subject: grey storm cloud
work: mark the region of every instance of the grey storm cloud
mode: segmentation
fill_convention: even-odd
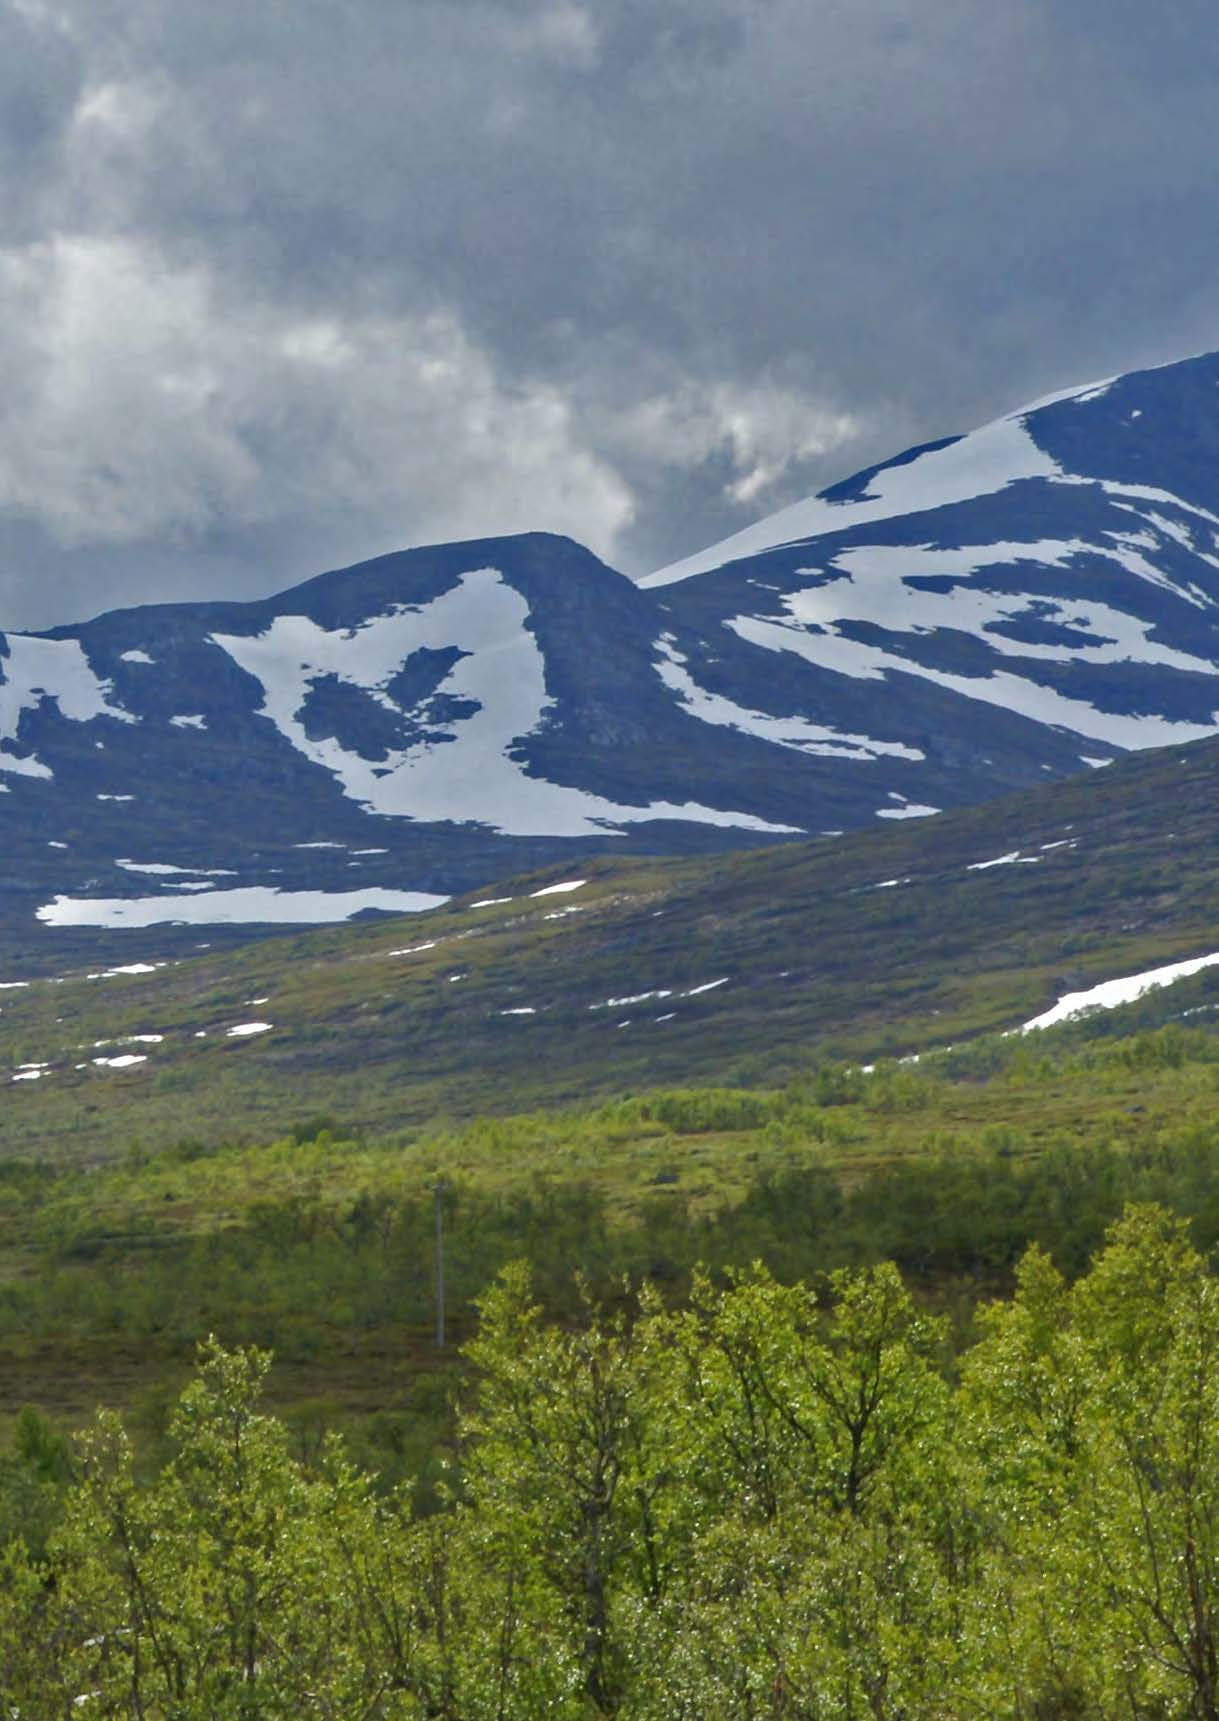
[[[1120,0],[404,0],[293,0],[0,0],[0,626],[39,626],[146,599],[258,595],[329,566],[411,543],[533,528],[567,531],[625,570],[640,573],[913,441],[953,432],[1062,384],[1219,345],[1218,27],[1209,0],[1153,8]]]

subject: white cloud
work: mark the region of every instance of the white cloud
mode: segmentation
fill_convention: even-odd
[[[764,381],[748,387],[730,383],[688,384],[650,398],[615,415],[602,433],[606,449],[672,467],[694,469],[716,456],[726,455],[732,472],[722,491],[734,504],[758,503],[794,467],[852,443],[863,431],[861,419],[804,393]]]
[[[203,268],[171,264],[152,244],[85,234],[0,252],[0,352],[5,355],[8,387],[0,406],[0,506],[34,519],[61,545],[140,542],[352,509],[382,520],[406,541],[527,529],[569,531],[606,553],[632,512],[629,492],[608,466],[582,447],[570,410],[553,386],[502,387],[489,360],[450,315],[302,314],[273,300],[240,301]]]
[[[589,72],[597,65],[601,47],[600,34],[589,9],[570,0],[559,0],[554,4],[544,6],[531,17],[510,27],[509,40],[517,51],[532,51],[561,65]]]
[[[378,549],[517,526],[559,526],[637,570],[676,558],[907,444],[963,430],[1072,376],[1125,370],[1219,343],[1210,227],[1217,74],[1197,46],[1214,32],[1208,0],[1155,9],[1126,0],[809,4],[804,0],[363,0],[289,7],[214,0],[11,0],[0,8],[0,622],[38,626],[102,604],[190,594],[246,595]]]

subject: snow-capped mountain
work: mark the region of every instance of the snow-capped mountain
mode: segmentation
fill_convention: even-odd
[[[104,929],[241,925],[337,920],[369,908],[417,908],[526,868],[595,851],[679,852],[773,841],[912,817],[1104,763],[1123,751],[1219,733],[1219,354],[1045,399],[967,436],[907,452],[635,585],[568,540],[539,534],[414,550],[322,576],[264,603],[146,606],[40,635],[0,634],[0,922],[7,949],[34,949],[28,934],[55,927],[74,949]]]
[[[794,664],[806,713],[913,747],[922,755],[908,779],[938,805],[987,793],[976,772],[990,761],[1007,782],[1034,760],[1051,772],[1106,761],[1121,751],[1198,739],[1219,728],[1219,354],[1056,394],[960,438],[918,448],[783,511],[641,582],[713,645],[717,660],[691,669],[708,693],[731,699],[760,685],[759,651],[789,684]]]

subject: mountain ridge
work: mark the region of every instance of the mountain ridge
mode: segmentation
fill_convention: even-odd
[[[574,865],[593,853],[699,854],[918,818],[1107,763],[1126,751],[1219,734],[1219,354],[1050,395],[968,435],[914,448],[636,584],[569,539],[538,533],[399,551],[253,602],[130,607],[45,633],[0,635],[0,833],[9,863],[0,883],[0,959],[51,967],[92,951],[102,961],[135,925],[172,951],[277,927],[418,907],[551,862]]]

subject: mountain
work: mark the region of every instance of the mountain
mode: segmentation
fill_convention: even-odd
[[[321,576],[263,603],[146,606],[41,634],[0,634],[0,959],[39,973],[79,960],[116,960],[138,929],[143,948],[170,953],[272,927],[340,919],[368,910],[420,910],[493,879],[594,854],[692,854],[903,821],[1107,763],[1125,752],[1219,733],[1219,354],[1038,401],[967,436],[914,449],[635,585],[569,540],[538,534],[413,550]]]
[[[981,798],[987,787],[1028,777],[1032,761],[1051,772],[1103,763],[1123,751],[1214,735],[1219,724],[1219,354],[1052,395],[966,436],[918,447],[643,580],[685,626],[714,642],[715,659],[688,666],[711,697],[754,697],[762,681],[758,655],[770,664],[773,702],[799,687],[805,714],[877,736],[876,749],[897,741],[915,753],[886,758],[875,780],[874,810],[884,817],[882,776],[913,799],[944,805]]]
[[[350,1130],[390,1131],[480,1114],[577,1103],[666,1084],[769,1084],[807,1074],[829,1060],[904,1056],[1029,1024],[1071,995],[1184,965],[1179,982],[1130,1007],[1157,1022],[1184,1015],[1205,1026],[1219,1007],[1219,739],[1122,758],[1112,768],[925,820],[903,821],[841,838],[677,859],[594,859],[572,873],[553,868],[415,916],[288,936],[180,960],[153,957],[142,934],[122,967],[37,979],[0,991],[0,1077],[6,1150],[80,1163],[120,1154],[134,1142],[268,1140],[305,1118],[328,1112]],[[561,1119],[554,1125],[554,1166],[561,1171],[566,1150]],[[1124,983],[1103,995],[1111,1003],[1141,989]]]

